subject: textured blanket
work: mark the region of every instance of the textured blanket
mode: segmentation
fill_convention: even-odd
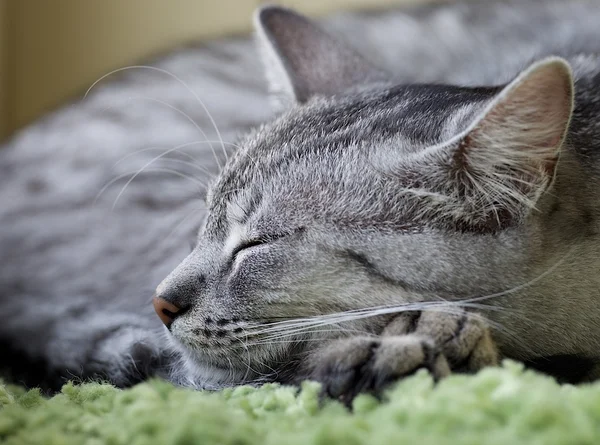
[[[392,388],[381,402],[369,395],[358,396],[351,412],[336,402],[319,402],[318,384],[306,383],[300,391],[290,387],[267,385],[257,389],[245,387],[214,393],[206,393],[177,388],[163,381],[152,381],[124,391],[105,384],[91,383],[80,385],[66,384],[60,394],[48,399],[35,390],[27,392],[17,387],[0,385],[0,442],[12,445],[40,444],[47,445],[85,444],[89,445],[196,444],[297,444],[348,445],[364,443],[375,444],[499,444],[504,445],[529,444],[600,444],[600,383],[580,386],[560,385],[550,378],[531,372],[512,362],[506,362],[503,368],[487,369],[474,376],[455,375],[434,385],[427,373],[421,372]]]

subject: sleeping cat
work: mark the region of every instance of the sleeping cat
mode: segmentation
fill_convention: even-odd
[[[600,14],[593,2],[529,2],[446,5],[376,18],[365,15],[362,30],[372,29],[371,41],[359,32],[347,32],[351,45],[328,32],[293,11],[266,6],[256,14],[257,33],[268,79],[280,113],[235,143],[235,151],[222,147],[227,159],[208,189],[200,228],[192,252],[157,286],[153,301],[158,317],[148,317],[152,292],[148,278],[183,256],[172,240],[163,248],[160,231],[149,234],[146,227],[181,211],[189,202],[168,183],[154,198],[143,188],[121,191],[148,213],[129,222],[102,221],[80,190],[78,176],[63,188],[64,202],[43,199],[45,185],[28,181],[29,192],[39,195],[34,211],[18,212],[23,204],[11,202],[2,214],[2,310],[5,315],[0,333],[6,352],[36,363],[42,375],[25,381],[54,388],[67,378],[103,377],[122,387],[154,374],[183,385],[210,389],[246,383],[320,381],[326,394],[349,403],[359,391],[379,391],[391,383],[424,367],[436,378],[497,364],[503,356],[522,360],[572,382],[596,378],[600,371],[600,313],[597,298],[600,289],[599,190],[600,103],[596,91],[600,85],[597,24]],[[53,236],[26,235],[30,223],[53,231]],[[9,160],[19,156],[15,148],[3,155],[3,170],[10,179]],[[351,30],[360,29],[351,15],[340,19]],[[378,35],[386,19],[395,25]],[[380,52],[368,51],[373,42],[380,42]],[[184,166],[196,165],[176,158]]]

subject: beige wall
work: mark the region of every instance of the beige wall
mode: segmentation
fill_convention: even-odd
[[[6,0],[0,0],[0,141],[8,132],[8,118],[7,113],[8,103],[7,90],[8,92],[7,67],[8,63],[7,56],[7,49],[8,45],[7,41],[8,33],[6,20],[7,14],[7,4]]]
[[[204,38],[251,30],[252,11],[263,2],[259,0],[0,0],[0,45],[0,79],[0,95],[4,90],[4,98],[0,97],[0,125],[4,125],[4,133],[24,125],[44,112],[86,89],[99,77],[113,69],[135,63],[154,54],[165,51],[177,45]],[[413,3],[420,0],[284,0],[279,3],[294,7],[309,15],[319,15],[342,8],[372,7],[395,3]],[[2,17],[11,25],[2,24]]]

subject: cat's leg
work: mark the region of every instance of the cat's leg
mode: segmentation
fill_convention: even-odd
[[[11,300],[11,305],[0,305],[10,317],[6,317],[0,328],[0,344],[1,360],[10,370],[11,377],[16,381],[31,386],[38,386],[51,391],[57,390],[68,380],[80,381],[89,379],[108,381],[120,387],[128,386],[154,375],[164,375],[170,354],[160,323],[149,314],[120,306],[110,308],[95,306],[85,299],[69,298],[59,304],[51,299],[45,299],[24,296]]]
[[[483,367],[497,364],[499,359],[498,353],[489,331],[483,321],[475,314],[464,312],[457,314],[450,314],[439,312],[417,312],[402,314],[395,318],[385,329],[381,336],[357,336],[336,340],[313,353],[308,360],[309,377],[322,383],[324,394],[348,403],[360,392],[378,392],[390,383],[409,375],[420,369],[425,368],[437,379],[444,377],[452,371],[477,371]]]

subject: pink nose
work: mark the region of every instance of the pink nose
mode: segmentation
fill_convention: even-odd
[[[181,310],[179,307],[169,302],[164,299],[154,295],[153,301],[153,305],[156,312],[158,316],[168,329]]]

